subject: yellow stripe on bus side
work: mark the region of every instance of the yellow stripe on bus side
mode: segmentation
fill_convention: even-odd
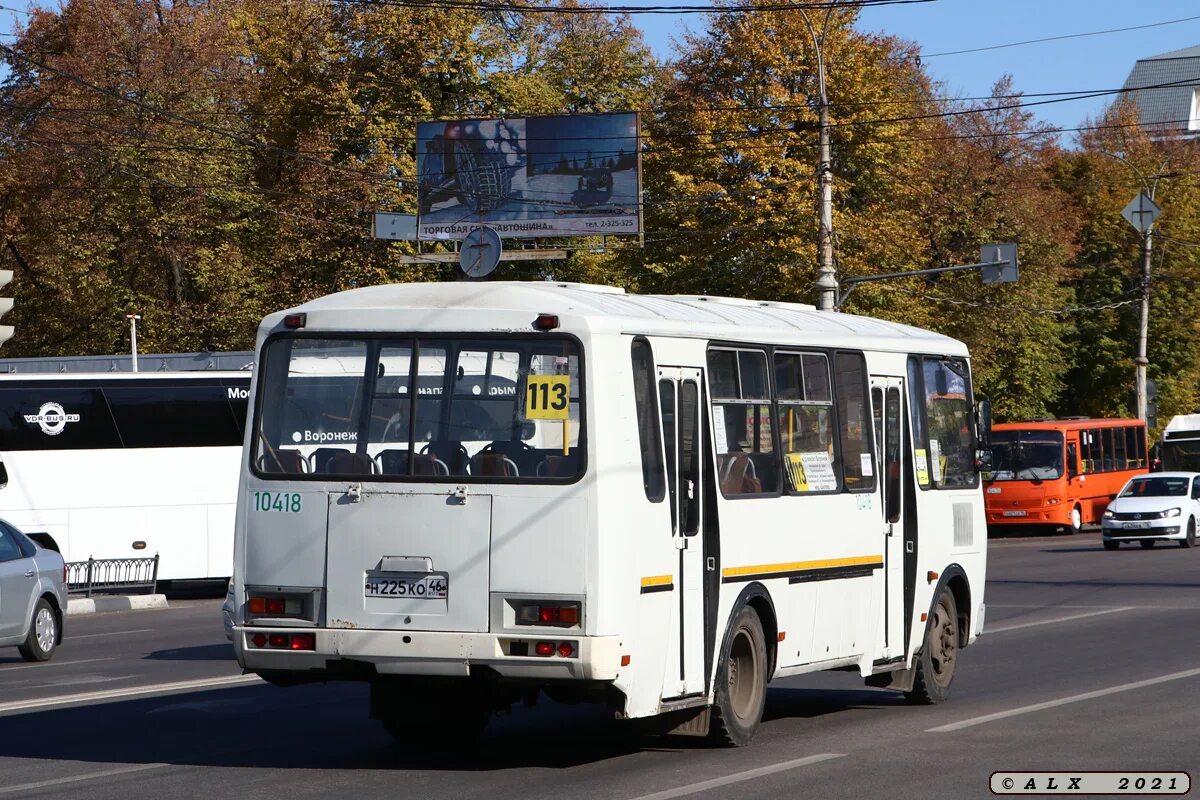
[[[883,561],[882,555],[831,559],[737,567],[728,568],[723,570],[723,577],[736,577],[750,575],[797,572],[811,570],[851,566],[882,566]]]
[[[641,579],[641,587],[647,587],[667,585],[673,583],[673,576],[668,574],[669,575],[662,575],[645,577]]]

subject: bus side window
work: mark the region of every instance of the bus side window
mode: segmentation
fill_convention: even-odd
[[[711,349],[708,354],[708,361],[718,482],[724,495],[731,496],[776,493],[779,489],[779,461],[774,442],[774,421],[765,353],[761,351],[721,349]]]
[[[1077,447],[1076,443],[1072,442],[1067,444],[1067,471],[1068,479],[1073,479],[1079,475],[1079,471],[1077,459]]]
[[[865,360],[861,353],[839,352],[835,357],[836,408],[838,413],[841,448],[842,470],[846,489],[850,491],[874,491],[876,482],[866,386],[867,380]]]
[[[658,405],[655,401],[654,388],[655,383],[651,348],[647,341],[639,339],[633,342],[631,350],[634,398],[636,412],[644,489],[647,499],[657,503],[664,499],[663,455],[658,418]]]

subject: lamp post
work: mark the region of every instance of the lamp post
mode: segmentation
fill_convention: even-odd
[[[819,165],[818,169],[819,207],[819,261],[816,285],[818,292],[818,310],[835,310],[837,303],[839,289],[833,257],[832,184],[829,105],[827,93],[824,49],[831,19],[835,9],[857,4],[853,2],[842,4],[831,2],[826,7],[819,35],[806,10],[798,9],[812,38],[817,66],[819,105]]]

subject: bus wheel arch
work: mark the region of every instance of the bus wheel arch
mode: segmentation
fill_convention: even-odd
[[[953,564],[945,570],[933,597],[934,605],[943,588],[949,590],[953,596],[957,612],[957,625],[959,636],[959,647],[966,647],[970,638],[971,626],[971,595],[969,583],[964,570],[958,564]],[[929,613],[932,617],[933,604]]]
[[[765,586],[756,581],[747,585],[739,595],[731,610],[718,642],[723,651],[725,643],[734,622],[743,607],[750,606],[758,615],[765,639],[767,662],[767,674],[768,680],[773,676],[778,662],[778,623],[773,601]]]

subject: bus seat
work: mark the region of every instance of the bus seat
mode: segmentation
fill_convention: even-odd
[[[503,455],[514,464],[519,471],[523,471],[527,474],[534,472],[541,461],[540,454],[521,440],[497,440],[491,442],[481,449],[480,453]]]
[[[470,460],[470,470],[472,475],[479,476],[508,477],[518,477],[520,473],[516,464],[509,458],[501,453],[488,453],[480,452]]]
[[[264,453],[262,459],[264,467],[267,471],[273,471],[292,474],[299,474],[307,472],[308,463],[297,449],[279,449],[272,452]]]
[[[441,460],[429,454],[419,454],[415,456],[413,466],[413,474],[417,476],[449,476],[450,472],[447,464]]]
[[[351,452],[344,448],[321,447],[316,449],[309,455],[310,467],[310,472],[319,473],[327,473],[331,471],[328,467],[328,463],[330,459],[339,454]]]
[[[724,494],[755,494],[763,492],[761,483],[756,476],[756,471],[754,463],[746,453],[734,452],[720,456],[719,472],[721,489]]]
[[[553,455],[548,455],[536,466],[536,475],[540,477],[555,478],[573,476],[577,470],[577,462],[573,456]]]
[[[451,474],[465,474],[469,463],[469,454],[460,441],[452,440],[432,440],[420,450],[422,454],[430,454],[445,465]]]
[[[387,475],[406,475],[408,470],[409,450],[405,449],[386,449],[379,452],[375,458],[379,473]]]
[[[336,474],[373,474],[375,462],[367,453],[343,451],[330,456],[325,463],[325,472]]]

